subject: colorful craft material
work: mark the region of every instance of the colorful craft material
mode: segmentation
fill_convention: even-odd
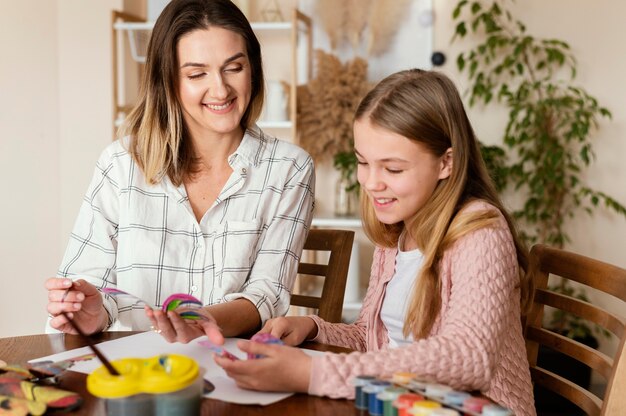
[[[283,341],[269,333],[258,333],[251,337],[250,341],[259,343],[270,344],[284,345]],[[254,354],[248,353],[248,359],[254,359],[263,358],[264,356],[260,354]]]
[[[222,357],[227,358],[234,361],[239,359],[238,357],[231,353],[223,347],[215,344],[208,340],[202,340],[197,343],[203,346],[208,348],[219,356]]]
[[[425,415],[434,416],[455,416],[459,415],[470,416],[513,416],[511,410],[498,405],[481,396],[473,396],[467,392],[455,391],[449,386],[416,379],[412,373],[397,372],[389,380],[382,380],[369,376],[361,376],[353,379],[352,383],[355,387],[355,408],[367,411],[370,415],[393,416]],[[380,388],[381,384],[385,384],[390,387]]]
[[[213,343],[207,339],[198,341],[198,344],[208,348],[219,356],[227,358],[233,360],[238,360],[239,358],[221,346],[217,345]],[[254,342],[257,342],[269,344],[278,344],[282,345],[283,343],[281,340],[275,337],[268,333],[254,335],[250,340]],[[262,358],[262,355],[248,354],[247,357],[249,359],[253,359]]]
[[[191,320],[208,320],[209,318],[199,312],[203,306],[202,302],[196,298],[194,296],[182,293],[177,293],[169,296],[164,302],[161,308],[163,312],[176,311],[181,318]],[[154,309],[154,306],[147,302],[133,295],[116,288],[107,288],[100,289],[105,294],[116,297],[125,297],[133,301],[134,299],[134,305],[144,304]]]
[[[10,377],[11,376],[2,376],[0,379],[0,401],[10,409],[14,408],[21,409],[25,407],[38,411],[43,407],[44,411],[47,409],[54,410],[72,410],[80,406],[84,400],[76,393],[60,389],[50,386],[42,386],[31,382]]]
[[[58,381],[57,377],[78,361],[83,361],[95,358],[93,353],[56,362],[44,361],[28,364],[24,366],[3,363],[0,367],[0,414],[14,416],[29,415],[43,415],[47,410],[64,411],[70,411],[82,405],[82,399],[78,394],[49,386]]]

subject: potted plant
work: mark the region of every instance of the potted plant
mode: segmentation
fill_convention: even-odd
[[[520,208],[512,211],[520,226],[522,237],[530,244],[541,242],[560,248],[570,241],[567,230],[568,220],[581,212],[591,213],[602,205],[626,218],[626,208],[612,197],[585,184],[581,174],[593,161],[592,136],[600,119],[612,117],[610,111],[599,104],[598,100],[575,82],[577,62],[568,43],[558,39],[540,39],[528,33],[525,25],[506,8],[506,0],[458,0],[451,19],[457,24],[453,40],[472,36],[478,43],[459,54],[456,61],[458,69],[469,76],[469,105],[488,105],[495,102],[506,106],[509,111],[503,138],[504,147],[492,146],[483,149],[485,157],[495,179],[502,189],[512,186],[523,201]],[[590,342],[592,346],[597,347],[596,328],[568,313],[556,313],[550,317],[548,325],[565,335]],[[553,284],[552,288],[566,295],[586,299],[585,293],[569,284],[568,280],[560,279]]]
[[[358,196],[360,187],[356,177],[357,159],[354,150],[350,151],[342,151],[335,154],[333,160],[333,166],[340,172],[340,177],[336,185],[335,196],[335,213],[338,215],[354,215],[358,210]]]

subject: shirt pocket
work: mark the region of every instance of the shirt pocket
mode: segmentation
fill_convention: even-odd
[[[215,279],[218,286],[224,289],[224,294],[240,291],[245,282],[256,259],[263,226],[260,221],[227,221],[218,226],[212,246],[213,257],[215,268]]]

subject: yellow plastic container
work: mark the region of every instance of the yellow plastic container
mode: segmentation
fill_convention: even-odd
[[[104,399],[107,415],[112,416],[139,415],[179,415],[183,416],[199,414],[201,401],[203,384],[199,365],[192,359],[183,355],[170,354],[152,357],[147,359],[129,358],[112,361],[112,364],[121,375],[117,376],[111,375],[103,365],[87,376],[87,388],[90,393],[97,397]]]

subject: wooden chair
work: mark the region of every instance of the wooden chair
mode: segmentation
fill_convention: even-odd
[[[301,260],[298,269],[298,275],[320,276],[325,277],[320,297],[306,295],[292,294],[291,299],[291,305],[317,309],[320,317],[329,322],[341,322],[344,295],[345,291],[348,269],[354,236],[354,231],[327,229],[311,229],[304,246],[304,250],[329,252],[330,256],[327,264],[308,263]]]
[[[626,270],[591,258],[543,245],[536,245],[531,249],[530,258],[531,268],[535,269],[535,296],[531,311],[526,318],[525,334],[528,357],[533,382],[540,385],[573,403],[589,415],[626,415],[626,353],[624,352],[626,336],[626,319],[589,303],[549,290],[547,286],[549,274],[554,274],[611,295],[626,303]],[[621,340],[615,357],[610,357],[590,347],[542,327],[544,304],[578,316],[586,320],[597,324],[611,332]],[[572,358],[585,364],[605,378],[609,383],[602,399],[586,389],[537,365],[539,345],[561,352]]]

